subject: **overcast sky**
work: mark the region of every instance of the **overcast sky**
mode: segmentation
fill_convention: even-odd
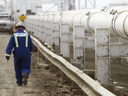
[[[114,0],[96,0],[96,7],[99,7],[97,8],[101,7],[106,6],[111,2]],[[81,7],[85,7],[85,0],[80,0],[81,4]],[[0,5],[4,3],[4,0],[0,0]],[[89,1],[89,0],[86,1],[88,1],[88,6],[90,6],[91,8]],[[75,0],[77,4],[78,1],[79,0]],[[7,0],[5,1],[9,1],[11,0]],[[90,0],[90,1],[94,1],[92,0]],[[116,0],[118,1],[120,0]],[[121,1],[122,1],[123,0],[121,0]]]
[[[104,6],[108,6],[110,2],[111,3],[113,0],[96,0],[96,8],[103,8]],[[48,10],[50,7],[50,6],[54,6],[54,4],[49,5],[51,4],[46,5],[48,4],[43,4],[42,8],[43,6],[42,10],[43,8],[43,12],[44,11]],[[80,9],[84,8],[82,9],[85,9],[85,0],[80,0],[80,6],[81,8]],[[87,4],[87,8],[93,8],[89,1],[89,0],[86,0],[88,1]],[[78,0],[75,0],[76,4],[75,3],[76,7],[76,10],[78,10]],[[57,9],[57,7],[55,7],[50,10],[52,11],[56,11]],[[90,1],[94,1],[92,0],[90,0]],[[117,0],[117,1],[118,1],[119,0]],[[94,2],[92,2],[92,3],[93,3]]]
[[[106,6],[110,5],[108,4],[114,1],[112,0],[96,0],[96,7],[100,8]]]
[[[128,1],[128,0],[95,0],[96,2],[96,8],[104,8],[102,7],[107,6],[111,3],[115,1],[116,2],[123,2]],[[80,3],[81,7],[80,5],[81,9],[80,7],[81,10],[82,8],[85,9],[85,0],[80,0],[81,4]],[[89,1],[92,1],[93,4],[93,0],[87,0],[87,8],[93,8]],[[0,0],[0,5],[4,5],[4,0]],[[78,0],[75,0],[76,4],[76,9],[78,9]],[[50,8],[50,7],[46,5],[46,6],[42,6],[45,7],[45,8],[47,9],[46,10]],[[5,1],[9,1],[11,0],[7,0]],[[47,6],[48,8],[46,8]],[[52,4],[52,6],[53,6],[53,5]],[[57,8],[56,7],[56,9],[57,9]]]
[[[96,0],[96,8],[103,8],[104,6],[108,6],[109,4],[110,3],[114,1],[112,0]],[[80,0],[81,4],[81,8],[85,8],[85,0]],[[87,0],[87,6],[88,8],[92,8],[92,7],[89,1]],[[77,3],[78,5],[78,0],[74,0],[76,1],[76,8],[77,10],[78,6]],[[90,1],[94,2],[92,1],[94,0],[91,0]],[[117,0],[117,1],[118,1],[119,0]]]

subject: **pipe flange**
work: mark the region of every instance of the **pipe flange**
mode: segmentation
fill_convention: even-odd
[[[114,13],[113,18],[111,23],[113,32],[117,35],[116,36],[120,37],[124,39],[128,39],[128,38],[127,38],[123,37],[119,34],[118,33],[115,27],[115,24],[116,20],[118,17],[122,12],[119,14],[115,14]],[[126,19],[128,16],[126,16],[124,21],[123,24],[123,28],[124,32],[126,35],[128,37],[128,35],[125,30],[124,24],[125,24]]]

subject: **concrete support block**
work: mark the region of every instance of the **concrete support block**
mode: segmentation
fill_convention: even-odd
[[[125,88],[121,86],[115,86],[116,96],[125,96]]]
[[[119,85],[119,82],[113,82],[114,85],[117,86]]]
[[[113,93],[115,93],[115,86],[112,84],[101,84],[102,86],[108,90]]]
[[[45,68],[43,69],[47,70],[51,67],[50,66],[49,64],[38,63],[37,66],[39,68]]]
[[[55,74],[56,66],[51,63],[50,64],[50,72],[54,72]]]
[[[115,94],[117,96],[125,96],[125,88],[121,86],[116,86],[113,84],[101,84],[101,85],[111,92]]]

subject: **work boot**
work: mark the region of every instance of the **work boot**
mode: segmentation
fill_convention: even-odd
[[[18,86],[22,86],[22,84],[18,84]]]
[[[27,78],[28,80],[28,74],[26,72],[23,76],[23,84],[26,85],[28,81]]]

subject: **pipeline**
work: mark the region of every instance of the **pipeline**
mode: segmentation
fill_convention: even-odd
[[[70,40],[67,42],[73,42],[73,35],[74,29],[73,29],[75,25],[81,25],[84,30],[83,32],[88,33],[84,38],[86,38],[91,42],[95,40],[96,37],[94,37],[96,28],[109,28],[110,30],[110,36],[114,37],[118,37],[115,39],[118,40],[117,38],[119,37],[120,38],[126,40],[124,39],[128,39],[128,27],[127,29],[128,23],[128,6],[120,6],[122,7],[118,7],[99,9],[90,9],[74,11],[56,12],[42,13],[35,15],[33,15],[27,16],[27,18],[25,22],[26,27],[28,31],[33,33],[33,35],[39,38],[44,42],[46,42],[50,45],[53,45],[51,44],[55,42],[52,41],[52,35],[56,35],[52,33],[57,31],[59,34],[60,36],[61,32],[61,31],[65,31],[65,30],[66,29],[61,30],[61,24],[67,24],[68,27],[65,28],[69,29],[65,32],[69,32],[69,34],[67,33],[62,33],[66,35],[64,36],[70,36]],[[93,48],[98,46],[95,46],[94,42],[92,42],[93,46],[91,45]],[[108,48],[109,51],[105,51],[109,53],[110,50],[110,48]],[[59,41],[61,37],[59,37],[58,39],[58,43]],[[109,55],[111,54],[107,54],[109,57],[106,58],[110,58],[110,56]],[[122,55],[121,53],[121,56],[125,56],[127,55]],[[110,70],[106,70],[107,73]],[[49,39],[46,38],[49,36]],[[69,74],[64,73],[67,75]],[[107,45],[106,43],[105,47]],[[69,47],[68,44],[67,47]],[[81,49],[83,47],[82,45]],[[99,78],[98,80],[100,81]],[[66,38],[68,37],[64,37]],[[110,45],[109,43],[108,45]],[[84,47],[86,47],[85,45]],[[116,56],[115,54],[114,56]],[[58,45],[59,47],[59,44]],[[104,45],[103,46],[104,48]],[[96,50],[97,52],[97,49]],[[127,50],[126,51],[127,53]],[[120,55],[120,52],[119,53]]]
[[[87,75],[79,69],[71,64],[61,57],[55,54],[51,51],[49,50],[44,46],[35,38],[32,35],[31,37],[33,41],[35,46],[39,46],[39,49],[40,51],[46,59],[47,58],[51,63],[52,61],[52,64],[56,66],[62,71],[72,80],[82,89],[84,93],[85,93],[89,96],[117,96],[115,95],[103,87],[97,82],[92,79]]]
[[[53,23],[57,22],[61,24],[62,23],[68,23],[71,29],[73,29],[73,26],[76,25],[84,25],[85,31],[88,32],[94,33],[95,32],[95,28],[109,28],[113,29],[113,32],[111,32],[112,37],[113,35],[117,35],[115,36],[123,38],[125,39],[128,39],[128,27],[127,29],[128,22],[127,24],[128,18],[128,9],[127,11],[128,6],[123,6],[121,7],[116,7],[108,9],[107,9],[104,11],[103,11],[100,9],[90,9],[75,11],[56,12],[46,13],[42,13],[37,15],[31,16],[27,16],[27,20],[29,20],[33,21],[33,25],[35,26],[39,26],[39,22],[49,22]]]

